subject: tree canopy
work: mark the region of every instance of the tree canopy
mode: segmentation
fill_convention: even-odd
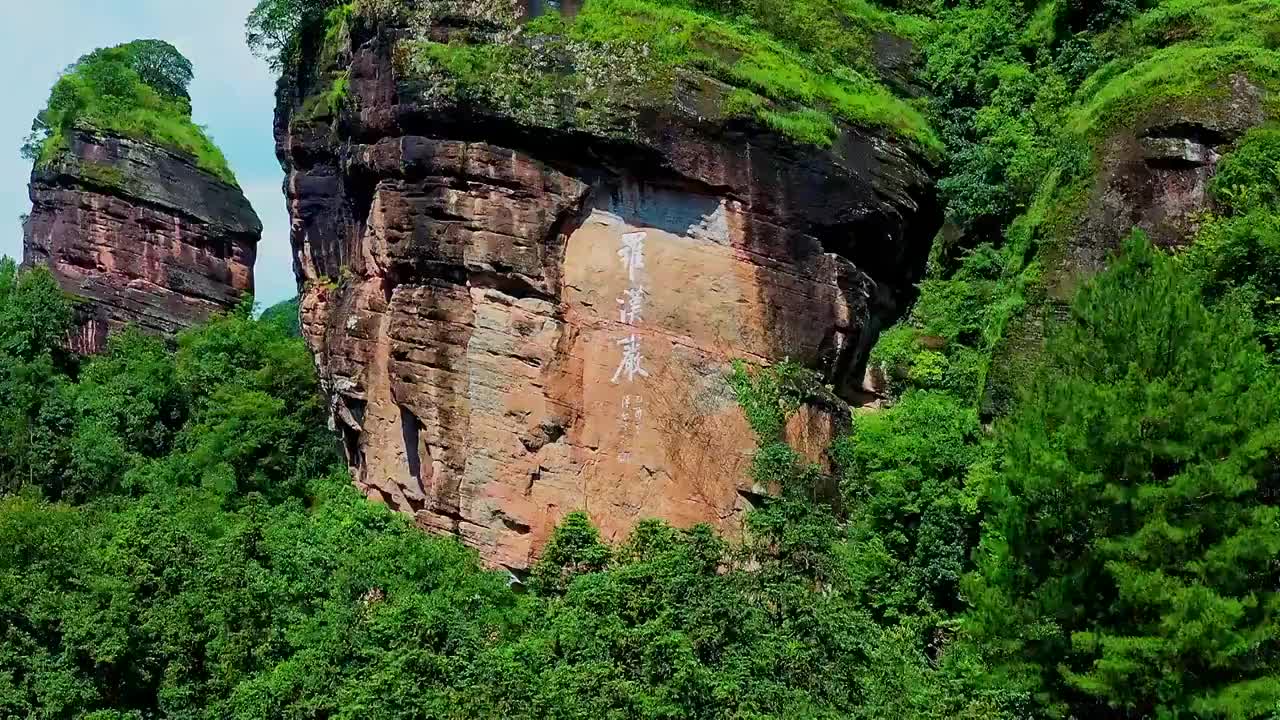
[[[992,506],[970,595],[975,599],[974,626],[1009,652],[1011,675],[1030,673],[1065,708],[1091,716],[1122,711],[1149,717],[1263,717],[1280,707],[1280,507],[1276,491],[1280,467],[1280,377],[1257,338],[1248,312],[1235,306],[1206,308],[1194,277],[1138,236],[1097,281],[1081,290],[1065,323],[1051,339],[1045,361],[1023,403],[1002,423],[1003,464],[991,491]]]

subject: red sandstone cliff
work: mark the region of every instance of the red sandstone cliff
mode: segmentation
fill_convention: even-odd
[[[99,351],[108,333],[130,322],[149,332],[171,334],[236,305],[253,287],[253,265],[263,226],[241,191],[199,168],[191,157],[147,143],[86,132],[72,134],[69,149],[33,172],[30,187],[33,209],[24,229],[24,265],[47,264],[65,290],[82,299],[80,334],[70,340],[75,350],[88,353]]]
[[[358,27],[336,54],[312,49],[297,76],[281,82],[277,122],[278,153],[285,167],[304,334],[314,352],[358,487],[415,518],[424,528],[457,534],[492,564],[526,568],[561,515],[586,508],[608,537],[619,535],[641,518],[658,516],[683,526],[706,520],[732,532],[752,494],[747,472],[755,442],[724,378],[732,357],[763,364],[791,357],[819,370],[847,399],[858,397],[866,352],[880,327],[893,320],[920,274],[939,218],[926,161],[886,134],[848,126],[830,150],[795,144],[751,125],[707,121],[692,109],[717,101],[714,83],[688,83],[671,112],[646,115],[629,141],[523,125],[486,109],[424,100],[423,85],[397,71],[395,29]],[[831,416],[814,412],[792,432],[820,449],[833,431]],[[348,85],[344,107],[337,113],[318,112],[315,98],[339,74]]]

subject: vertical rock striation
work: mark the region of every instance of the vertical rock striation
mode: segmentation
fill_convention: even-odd
[[[433,102],[419,81],[398,71],[395,28],[354,29],[343,49],[305,55],[301,71],[281,82],[276,132],[286,183],[304,334],[314,352],[358,487],[432,530],[457,534],[492,564],[525,569],[563,513],[585,508],[607,536],[618,536],[644,517],[661,517],[682,526],[707,521],[732,532],[755,492],[747,475],[755,440],[725,379],[733,357],[762,365],[790,358],[819,370],[845,399],[858,399],[867,352],[878,331],[900,312],[920,275],[939,218],[926,160],[886,134],[847,126],[831,149],[798,145],[748,123],[711,122],[694,110],[721,101],[724,89],[708,79],[683,84],[674,110],[644,116],[634,136],[625,140],[529,126],[481,107]],[[819,457],[839,419],[813,408],[788,430]],[[336,74],[346,86],[345,105],[330,113],[314,100]]]
[[[33,210],[24,227],[24,265],[47,265],[65,290],[82,299],[78,334],[70,340],[73,348],[86,354],[99,351],[109,333],[130,322],[149,332],[169,335],[236,305],[253,287],[253,265],[263,225],[240,190],[197,167],[192,157],[140,141],[83,131],[71,134],[69,149],[33,171],[30,189]]]

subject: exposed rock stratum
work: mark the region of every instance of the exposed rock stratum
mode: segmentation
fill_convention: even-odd
[[[457,534],[492,565],[526,569],[563,514],[585,508],[607,537],[619,537],[640,519],[657,516],[684,527],[704,520],[732,533],[757,492],[747,473],[756,442],[725,378],[735,357],[761,366],[788,358],[817,369],[844,399],[859,402],[866,355],[880,328],[894,320],[909,299],[940,221],[927,160],[887,133],[847,126],[831,149],[797,144],[752,124],[707,121],[694,109],[714,100],[714,83],[689,83],[671,112],[647,113],[627,139],[536,127],[474,105],[439,102],[395,62],[398,31],[384,27],[356,29],[338,52],[312,50],[299,71],[281,82],[276,131],[286,182],[304,335],[313,350],[358,487],[432,530]],[[809,407],[789,428],[790,438],[817,459],[840,421],[839,414]],[[348,93],[341,110],[317,113],[314,97],[339,73]]]
[[[82,131],[70,134],[69,148],[33,171],[30,188],[33,209],[24,227],[24,265],[48,265],[64,290],[80,298],[78,331],[69,344],[78,352],[93,353],[101,349],[108,334],[131,322],[147,332],[169,335],[209,318],[215,312],[232,308],[253,288],[253,266],[263,226],[240,189],[199,168],[191,156],[142,141]]]

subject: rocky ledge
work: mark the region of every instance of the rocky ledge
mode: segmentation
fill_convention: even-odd
[[[358,487],[432,530],[457,534],[493,565],[525,569],[564,513],[585,508],[607,537],[618,537],[643,517],[659,517],[683,526],[705,521],[732,533],[757,492],[747,474],[756,442],[726,380],[732,358],[762,365],[789,358],[815,368],[845,400],[861,401],[865,358],[880,328],[896,319],[918,280],[940,219],[927,159],[886,132],[844,125],[832,147],[797,144],[750,122],[708,120],[725,89],[706,77],[682,81],[670,110],[643,113],[626,137],[532,125],[478,104],[447,101],[397,60],[400,28],[357,23],[337,48],[316,44],[279,88],[277,150],[284,165],[304,334],[315,354]],[[840,416],[810,407],[788,428],[793,440],[818,459]]]
[[[81,299],[79,332],[69,340],[75,350],[89,354],[100,350],[108,334],[130,322],[149,332],[170,335],[236,305],[253,287],[253,267],[262,224],[239,188],[221,181],[195,164],[194,158],[144,142],[84,131],[71,134],[69,148],[33,172],[29,191],[34,206],[24,228],[24,265],[48,265],[64,289]]]

